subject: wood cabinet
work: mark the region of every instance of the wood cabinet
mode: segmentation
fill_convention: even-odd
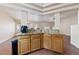
[[[51,45],[51,49],[54,51],[58,52],[63,53],[64,49],[64,36],[59,34],[59,36],[57,33],[56,35],[52,35],[52,39],[51,43],[52,41]]]
[[[22,36],[18,37],[20,38],[18,41],[18,46],[19,50],[18,48],[18,54],[25,54],[29,52],[30,52],[30,36],[26,35],[27,36]]]
[[[31,35],[31,51],[34,51],[40,49],[40,34],[35,34],[37,35]]]
[[[18,54],[25,54],[39,49],[43,48],[47,49],[58,52],[63,53],[64,49],[64,35],[58,34],[46,34],[40,33],[42,34],[32,34],[28,35],[30,34],[26,35],[19,36],[18,45]]]
[[[52,38],[50,34],[44,34],[44,37],[43,42],[44,48],[49,49],[51,49],[51,38]]]

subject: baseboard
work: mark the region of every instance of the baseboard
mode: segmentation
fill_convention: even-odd
[[[74,47],[79,48],[79,46],[74,43],[71,41],[71,45],[76,46]]]

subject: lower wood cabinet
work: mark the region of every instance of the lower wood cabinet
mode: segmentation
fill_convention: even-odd
[[[43,43],[44,48],[54,51],[61,53],[64,53],[64,35],[58,34],[51,34],[53,35],[48,34],[44,34]]]
[[[64,52],[64,36],[62,35],[52,35],[52,39],[51,43],[52,41],[51,46],[51,50],[62,53]]]
[[[50,34],[44,34],[43,41],[44,48],[49,49],[51,49],[51,40],[52,38]]]
[[[64,51],[64,35],[58,34],[30,34],[32,35],[27,35],[19,36],[18,45],[18,54],[25,54],[39,49],[44,48],[54,51],[61,53],[65,52]]]
[[[36,34],[38,35],[31,35],[31,51],[33,51],[37,50],[41,48],[40,43],[40,35]]]
[[[30,37],[28,36],[23,36],[25,37],[20,37],[20,39],[18,41],[18,46],[19,50],[18,48],[18,54],[25,54],[29,52],[30,52]]]

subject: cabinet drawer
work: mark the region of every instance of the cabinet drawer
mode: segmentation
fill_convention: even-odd
[[[44,36],[51,36],[51,34],[44,34]]]
[[[28,35],[26,36],[20,36],[19,39],[26,39],[24,38],[28,39],[31,37]]]
[[[40,38],[40,35],[32,35],[31,38]]]
[[[65,37],[62,35],[52,35],[53,40],[54,38],[63,39]]]

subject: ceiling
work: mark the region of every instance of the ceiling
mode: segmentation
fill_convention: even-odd
[[[70,10],[74,9],[78,9],[79,8],[79,4],[77,3],[10,3],[8,4],[0,4],[1,6],[5,6],[13,8],[18,8],[16,9],[20,8],[24,9],[24,10],[28,8],[39,12],[43,14],[47,14],[59,12]]]
[[[53,4],[57,4],[55,3],[30,3],[36,5],[39,7],[45,7],[49,6]]]

